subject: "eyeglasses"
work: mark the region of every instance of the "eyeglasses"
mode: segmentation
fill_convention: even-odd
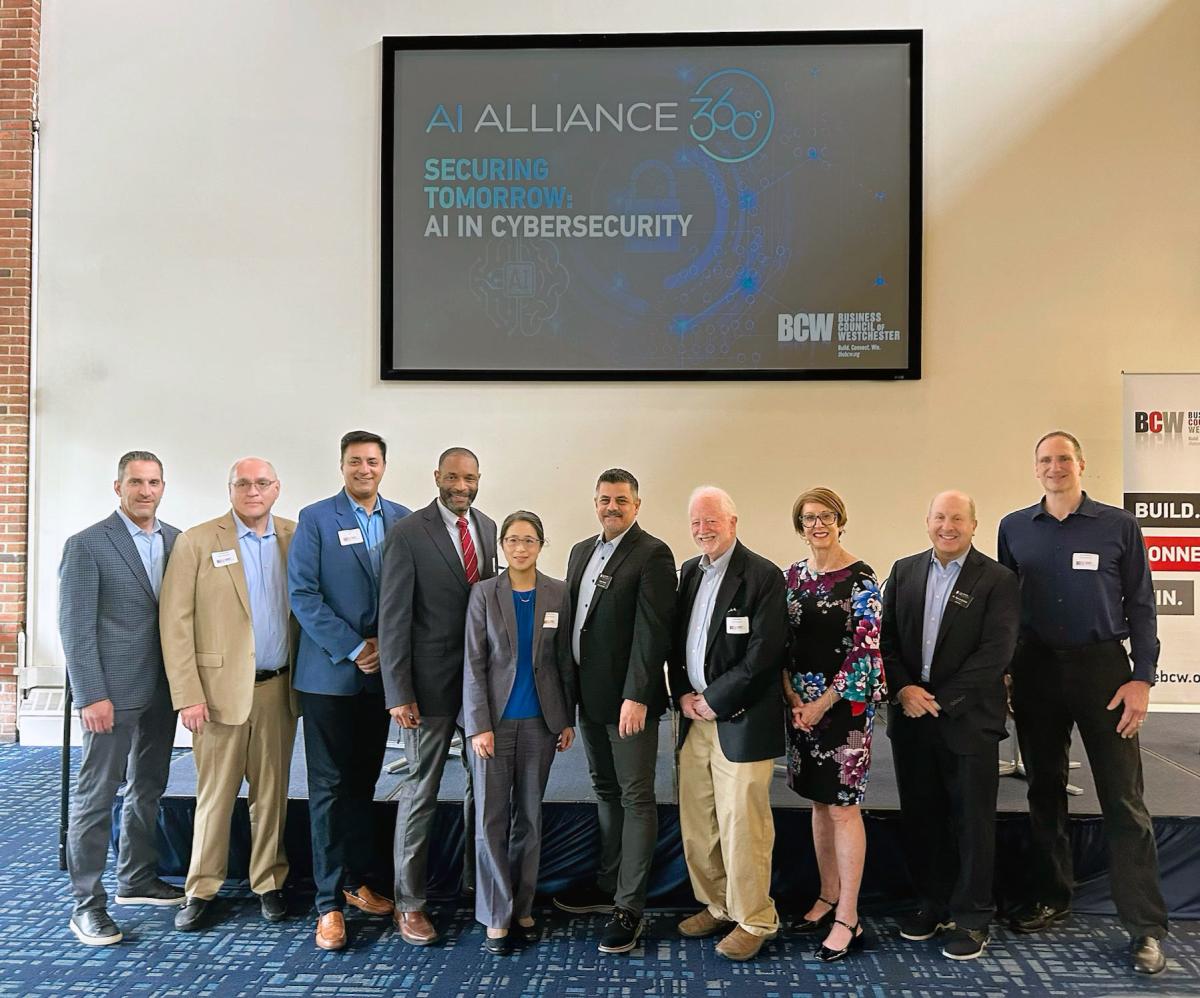
[[[838,516],[836,512],[830,511],[825,511],[818,514],[805,514],[801,515],[800,520],[804,527],[812,527],[819,521],[822,525],[831,526],[837,522]]]
[[[260,492],[264,492],[277,483],[277,480],[261,479],[249,480],[239,479],[231,483],[232,488],[238,492],[248,492],[253,488]]]
[[[502,544],[507,547],[514,548],[535,548],[541,544],[541,541],[535,537],[525,537],[507,536],[502,539]]]

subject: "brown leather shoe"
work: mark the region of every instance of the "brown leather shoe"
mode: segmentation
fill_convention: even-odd
[[[726,931],[736,923],[717,919],[705,908],[683,920],[678,924],[677,929],[680,935],[690,938],[705,938]]]
[[[438,934],[432,923],[424,911],[394,911],[393,916],[393,922],[404,941],[412,945],[423,946],[435,943],[438,939]]]
[[[333,910],[320,916],[316,927],[315,940],[316,946],[324,950],[339,950],[345,947],[347,943],[347,937],[344,918],[342,912],[337,910]]]
[[[394,910],[394,905],[391,900],[375,892],[365,885],[361,885],[356,891],[344,890],[343,893],[346,903],[370,915],[384,917],[392,915]]]
[[[751,934],[737,925],[715,948],[718,955],[724,958],[734,961],[748,961],[757,956],[763,944],[770,939],[774,939],[775,933],[765,937]]]

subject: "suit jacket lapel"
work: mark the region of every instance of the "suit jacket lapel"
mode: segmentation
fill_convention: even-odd
[[[340,528],[345,530],[360,529],[357,517],[349,500],[344,491],[335,496],[335,511]],[[362,543],[350,545],[360,565],[366,574],[373,588],[377,585],[371,565],[366,543],[367,539],[364,534]],[[383,501],[377,497],[377,504]]]
[[[242,555],[237,535],[237,528],[231,512],[217,522],[217,550],[234,550],[237,555],[237,561],[224,567],[230,578],[248,618],[252,619],[248,593],[242,561]]]
[[[907,603],[904,621],[906,647],[921,649],[923,640],[923,626],[928,578],[931,568],[932,548],[913,567],[912,572],[902,592],[896,595]]]
[[[617,568],[630,553],[642,529],[635,522],[631,526],[605,565],[602,573],[611,579]],[[589,606],[584,623],[588,623],[595,612],[598,604],[608,590],[597,585]]]
[[[435,546],[446,560],[454,575],[461,583],[464,588],[469,588],[463,564],[447,532],[446,526],[438,506],[438,500],[434,500],[432,504],[424,510],[425,528]]]
[[[580,553],[573,556],[568,567],[567,581],[572,605],[576,605],[584,571],[600,535],[591,538],[590,546],[580,545],[576,548]]]
[[[534,608],[535,614],[533,634],[532,660],[536,669],[543,635],[543,625],[545,618],[545,610],[548,605],[547,590],[545,584],[546,578],[539,571],[536,576],[535,589],[535,604]]]
[[[948,632],[960,614],[961,608],[951,597],[956,590],[969,594],[974,586],[982,570],[982,562],[972,546],[957,577],[950,589],[935,644],[934,654],[935,658]]]
[[[723,620],[732,607],[734,598],[741,584],[744,565],[740,544],[735,539],[735,546],[716,596],[710,621],[706,647],[706,663],[713,644],[723,625]]]
[[[481,522],[481,516],[473,508],[469,512],[470,521],[474,525],[481,549],[477,553],[479,577],[480,581],[494,577],[497,573],[497,552],[495,546],[496,538],[491,531],[485,531]]]
[[[107,525],[110,539],[135,576],[151,598],[156,599],[151,582],[148,576],[135,542],[129,533],[126,524],[114,510]],[[164,553],[166,549],[166,540],[164,531]]]
[[[500,612],[508,635],[511,647],[515,657],[518,647],[518,635],[511,580],[506,570],[500,575],[495,591],[495,597],[499,603]]]

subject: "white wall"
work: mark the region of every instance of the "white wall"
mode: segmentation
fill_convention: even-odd
[[[543,513],[552,544],[543,564],[561,574],[569,544],[593,529],[589,496],[597,471],[626,465],[643,480],[643,524],[689,556],[684,503],[696,483],[722,483],[740,503],[742,538],[782,564],[801,553],[787,516],[797,491],[818,482],[842,490],[852,513],[847,545],[884,573],[894,557],[923,545],[923,509],[930,493],[951,485],[973,491],[981,505],[980,547],[992,551],[997,518],[1037,497],[1030,447],[1044,429],[1066,425],[1085,440],[1093,495],[1120,502],[1120,370],[1200,370],[1200,198],[1194,172],[1200,157],[1200,4],[1187,0],[865,0],[852,4],[765,2],[449,3],[108,0],[100,5],[49,0],[43,8],[41,219],[31,631],[36,664],[61,662],[55,629],[55,572],[64,537],[112,510],[113,462],[124,449],[148,446],[164,458],[169,484],[161,515],[184,527],[225,509],[224,477],[231,458],[254,451],[274,459],[284,484],[278,510],[288,515],[338,487],[336,438],[359,425],[383,432],[393,446],[385,493],[414,506],[429,501],[434,457],[447,444],[468,444],[482,456],[481,507],[498,516],[521,505]],[[388,34],[872,28],[925,28],[925,379],[917,383],[594,384],[381,384],[377,379],[380,37]]]

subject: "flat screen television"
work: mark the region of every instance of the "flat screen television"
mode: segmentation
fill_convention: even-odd
[[[383,40],[381,164],[381,372],[383,379],[911,379],[920,377],[922,34],[918,29],[890,31],[465,37],[390,37]]]

